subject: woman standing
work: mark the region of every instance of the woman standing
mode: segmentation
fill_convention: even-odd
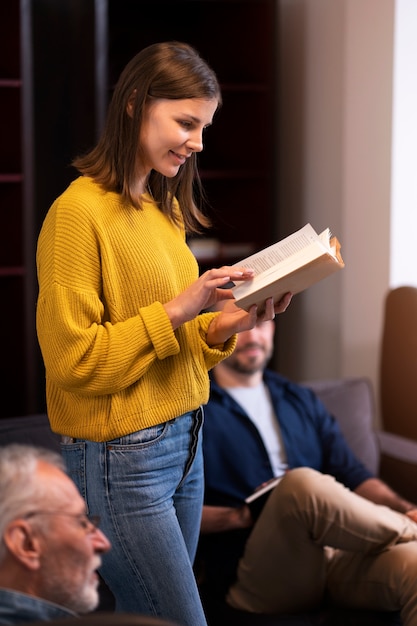
[[[122,72],[111,101],[105,129],[96,147],[73,163],[81,174],[50,207],[39,238],[37,257],[40,292],[37,311],[38,336],[46,368],[48,414],[53,430],[63,435],[63,451],[70,473],[87,502],[89,511],[102,515],[102,528],[112,542],[112,549],[103,561],[102,575],[116,597],[117,610],[162,616],[188,626],[202,626],[206,624],[192,570],[199,531],[203,486],[200,433],[202,406],[208,400],[208,370],[233,351],[236,332],[252,327],[257,321],[256,307],[248,313],[230,306],[220,313],[200,313],[218,301],[233,298],[231,290],[221,288],[230,280],[247,280],[254,275],[249,269],[225,267],[209,270],[199,277],[197,263],[186,244],[185,235],[208,224],[194,201],[193,187],[198,181],[195,154],[203,149],[202,133],[211,123],[221,98],[217,77],[192,47],[175,41],[152,45],[135,56]],[[287,307],[290,295],[276,306],[269,300],[264,317],[270,318]]]

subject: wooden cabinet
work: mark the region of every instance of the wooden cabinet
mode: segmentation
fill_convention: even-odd
[[[0,417],[30,414],[45,411],[44,370],[36,335],[35,318],[37,290],[35,254],[38,234],[44,217],[53,199],[61,192],[74,176],[69,164],[75,154],[91,145],[96,138],[95,42],[94,37],[95,27],[94,0],[13,0],[0,5],[0,204],[1,218],[0,241],[0,291],[1,295],[0,324],[1,342],[0,387],[1,392]]]
[[[0,290],[1,294],[0,323],[1,358],[0,363],[1,398],[0,410],[21,412],[24,408],[24,395],[21,390],[25,379],[25,269],[23,229],[23,183],[21,137],[21,114],[22,84],[20,68],[20,20],[19,3],[1,3],[0,10],[0,179],[0,211],[1,217],[0,240]]]
[[[210,205],[208,210],[214,226],[204,237],[204,253],[198,255],[202,269],[236,261],[273,241],[277,209],[276,109],[277,0],[44,0],[15,0],[0,7],[0,121],[2,136],[0,147],[0,191],[2,219],[0,234],[0,282],[2,305],[0,315],[2,348],[0,417],[44,411],[44,371],[35,333],[36,279],[35,254],[37,237],[44,217],[52,201],[77,174],[69,165],[74,156],[93,145],[102,126],[112,87],[125,63],[142,48],[154,42],[172,39],[185,41],[195,46],[217,73],[222,89],[224,103],[206,137],[205,151],[199,156],[201,174]],[[25,72],[23,91],[20,66]],[[26,35],[20,36],[22,20]]]
[[[277,99],[276,95],[277,37],[277,10],[275,0],[151,0],[139,3],[135,0],[108,0],[108,55],[109,84],[115,81],[126,62],[143,47],[158,41],[177,39],[192,44],[216,71],[222,88],[223,105],[206,135],[205,148],[199,158],[201,175],[210,205],[209,211],[214,227],[207,235],[204,242],[195,242],[195,250],[203,269],[220,264],[233,262],[272,242],[274,238],[276,203],[276,119]]]

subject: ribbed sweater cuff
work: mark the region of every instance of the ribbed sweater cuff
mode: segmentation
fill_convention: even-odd
[[[160,360],[164,359],[172,355],[180,353],[180,347],[173,330],[172,325],[161,303],[156,302],[151,305],[140,310],[140,314],[144,322],[157,355]]]

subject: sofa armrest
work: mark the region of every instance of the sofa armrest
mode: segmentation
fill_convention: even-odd
[[[417,442],[386,431],[378,431],[377,436],[380,449],[380,477],[404,497],[417,504]]]
[[[377,437],[381,453],[386,454],[396,459],[412,463],[417,465],[417,441],[411,440],[395,434],[384,431],[377,432]]]

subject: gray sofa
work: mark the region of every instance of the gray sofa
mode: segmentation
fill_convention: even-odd
[[[372,385],[369,379],[362,377],[351,377],[353,378],[319,380],[315,381],[307,381],[303,383],[312,389],[318,395],[329,411],[337,419],[346,439],[357,456],[373,473],[378,474],[380,465],[380,452],[378,436],[375,426],[375,399]]]
[[[10,443],[17,443],[30,444],[47,448],[60,452],[60,437],[50,429],[48,418],[46,414],[37,414],[20,417],[0,418],[0,445],[6,445]]]
[[[399,439],[387,433],[380,433],[375,428],[375,399],[371,381],[362,377],[309,381],[304,383],[315,391],[338,421],[346,438],[357,455],[373,472],[381,474],[382,460],[392,458],[399,462],[404,459],[417,465],[417,443]],[[379,626],[384,624],[392,626],[401,624],[398,614],[336,610],[326,608],[316,613],[287,616],[267,616],[247,614],[229,610],[210,597],[202,582],[201,589],[208,613],[209,623],[214,626],[283,626],[287,625],[296,626]],[[26,442],[59,450],[59,437],[50,430],[49,423],[46,415],[31,415],[33,416],[6,418],[0,419],[0,446],[13,442]],[[111,608],[111,599],[105,587],[103,593],[102,608]],[[395,484],[395,477],[389,473],[382,478]],[[414,485],[408,485],[408,497],[414,493]]]

